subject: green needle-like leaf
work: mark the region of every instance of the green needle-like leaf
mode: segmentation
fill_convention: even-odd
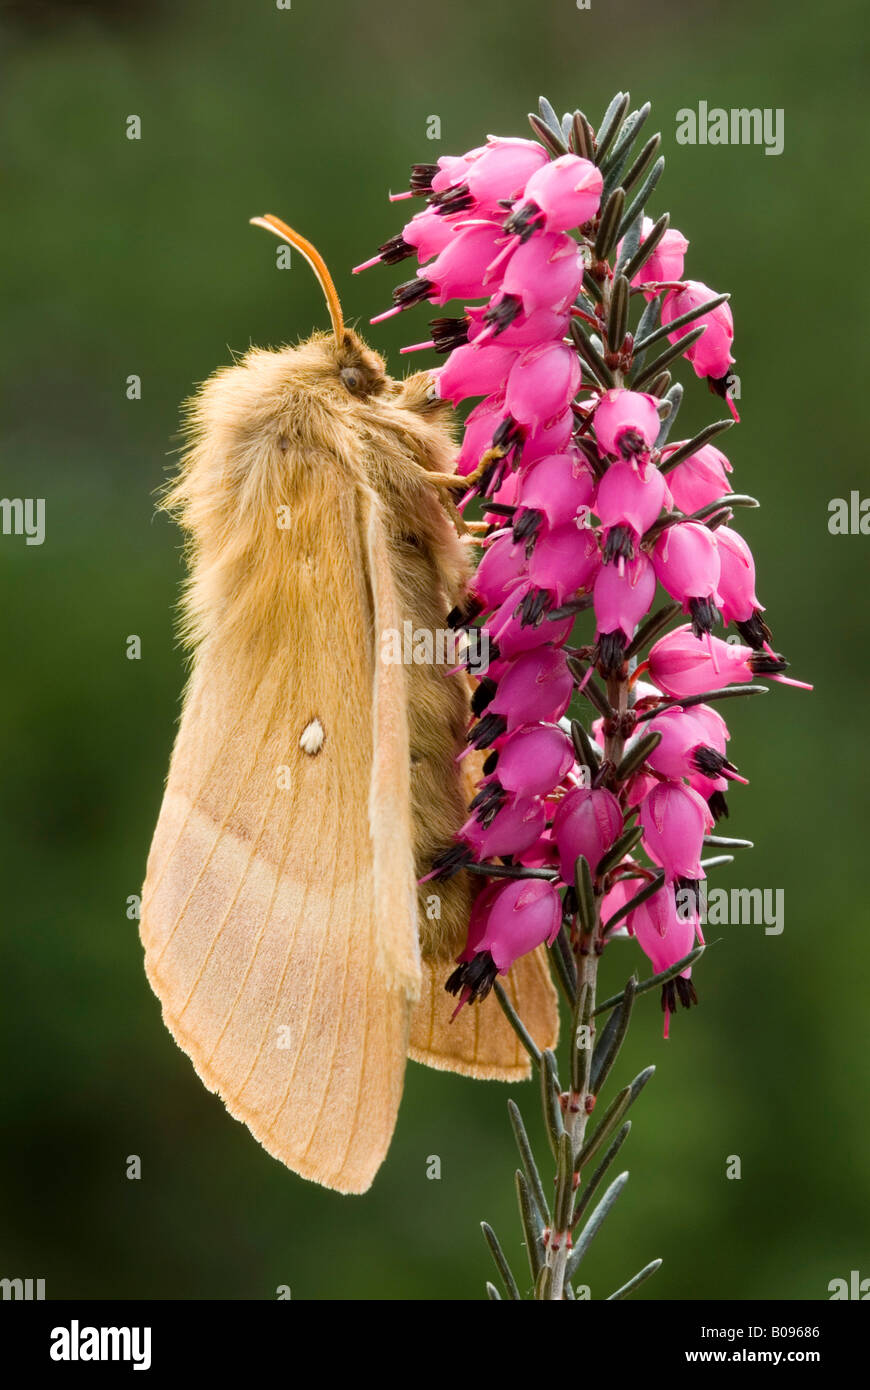
[[[563,922],[554,942],[550,957],[555,967],[558,982],[562,988],[569,1006],[573,1009],[576,1000],[577,980],[576,969]]]
[[[604,1157],[594,1172],[588,1180],[576,1204],[574,1216],[574,1222],[575,1228],[582,1218],[590,1203],[593,1196],[603,1177],[615,1158],[631,1130],[632,1124],[630,1120],[626,1120],[616,1135],[608,1148]]]
[[[613,1301],[620,1300],[626,1297],[644,1282],[661,1267],[662,1259],[654,1259],[630,1280],[610,1295],[606,1301]]]
[[[622,273],[622,266],[630,261],[639,249],[641,242],[643,219],[642,215],[636,218],[629,228],[622,241],[615,269],[615,273]]]
[[[585,115],[580,111],[575,111],[572,123],[572,149],[578,156],[594,161],[594,139],[591,127]]]
[[[608,259],[619,237],[625,198],[624,190],[620,186],[613,191],[605,204],[601,213],[594,249],[597,258],[602,261]]]
[[[635,634],[625,653],[626,659],[630,659],[655,639],[681,610],[681,604],[673,602],[665,605],[650,616],[641,626]]]
[[[697,945],[691,952],[663,971],[638,983],[635,989],[635,995],[639,995],[666,983],[690,967],[704,954],[705,946]],[[599,1003],[594,1010],[596,1016],[622,1003],[625,994],[621,992]]]
[[[666,709],[675,707],[690,708],[694,705],[710,703],[726,699],[757,695],[761,693],[769,693],[769,687],[761,685],[734,685],[696,695],[670,699],[662,702],[653,709],[642,711],[637,715],[638,723],[650,718]]]
[[[528,1054],[536,1066],[541,1063],[541,1053],[522,1023],[512,1005],[502,985],[496,980],[493,987],[497,998],[508,1020]]]
[[[608,344],[612,352],[616,352],[620,350],[628,328],[629,294],[629,282],[621,275],[617,273],[612,281],[610,310],[607,329]]]
[[[650,733],[637,741],[627,750],[617,767],[614,778],[619,782],[625,781],[642,766],[647,757],[658,745],[661,740],[661,733]]]
[[[615,913],[604,923],[603,930],[604,935],[608,934],[617,923],[630,913],[643,902],[657,892],[664,880],[664,870],[659,870],[653,880],[649,882],[627,903]]]
[[[481,1227],[495,1263],[503,1280],[509,1299],[516,1301],[521,1301],[520,1292],[511,1269],[493,1229],[487,1222],[483,1221]]]
[[[574,1161],[574,1169],[579,1172],[582,1168],[597,1151],[620,1122],[633,1099],[630,1085],[625,1087],[614,1097],[597,1128],[578,1153]]]
[[[605,693],[591,676],[587,679],[587,666],[579,658],[571,656],[567,662],[569,669],[579,685],[583,683],[583,693],[604,718],[614,718],[614,712],[608,701]]]
[[[594,931],[597,918],[593,882],[589,864],[583,855],[579,855],[575,863],[575,887],[578,909],[578,915],[582,932],[586,935],[590,935]]]
[[[666,474],[685,459],[689,457],[705,444],[709,442],[720,433],[732,427],[734,420],[729,418],[714,422],[703,429],[690,440],[676,448],[661,465],[661,471]]]
[[[670,389],[664,399],[669,402],[670,410],[662,417],[662,421],[655,447],[659,449],[663,448],[668,438],[681,406],[684,394],[684,386],[677,381]]]
[[[651,162],[657,153],[661,143],[661,135],[657,133],[648,140],[623,178],[621,182],[627,195],[646,171]]]
[[[573,1171],[571,1138],[567,1133],[563,1133],[560,1140],[558,1155],[558,1174],[553,1216],[553,1227],[555,1231],[564,1232],[569,1229],[573,1199]]]
[[[605,113],[597,132],[595,157],[596,163],[600,166],[605,158],[623,122],[630,103],[630,94],[619,92],[611,101]]]
[[[637,110],[629,114],[625,119],[618,137],[605,161],[605,165],[609,169],[619,162],[627,153],[650,113],[651,109],[651,102],[646,102]]]
[[[649,198],[660,178],[665,166],[664,156],[659,156],[627,210],[624,214],[618,232],[618,238],[622,237],[628,229],[636,216],[642,213]]]
[[[640,825],[633,825],[627,828],[604,856],[596,867],[595,876],[598,880],[602,878],[619,864],[629,854],[642,838],[643,830]]]
[[[583,1228],[566,1265],[566,1278],[573,1278],[592,1241],[624,1188],[630,1174],[626,1171],[617,1177],[610,1185]]]
[[[537,1211],[530,1194],[526,1178],[521,1170],[516,1170],[515,1180],[518,1204],[532,1281],[537,1279],[543,1260],[542,1228],[539,1221]]]
[[[630,282],[654,252],[669,225],[669,214],[665,213],[654,222],[648,235],[636,250],[632,252],[625,265],[620,267]]]
[[[642,390],[646,384],[650,382],[680,356],[701,337],[706,330],[706,326],[702,325],[685,334],[672,344],[655,359],[649,366],[645,366],[633,380],[630,388],[635,391]]]
[[[561,123],[552,105],[546,97],[542,95],[539,98],[539,113],[541,118],[551,131],[561,137]]]
[[[578,763],[587,766],[593,773],[597,768],[601,759],[601,751],[591,740],[583,724],[577,720],[571,720],[571,735]]]
[[[636,351],[646,350],[653,343],[687,325],[729,300],[731,294],[723,293],[675,318],[667,324],[663,324],[636,344]]]
[[[546,122],[534,113],[529,113],[528,119],[536,136],[552,154],[558,157],[568,152],[567,148],[560,133],[558,134],[550,129]]]
[[[559,1145],[564,1129],[563,1117],[559,1097],[561,1089],[559,1083],[555,1056],[549,1049],[542,1054],[542,1063],[540,1069],[541,1096],[546,1129],[548,1138],[554,1157],[558,1157]]]
[[[575,317],[571,319],[570,329],[571,335],[580,355],[596,376],[600,384],[605,387],[613,387],[615,379],[611,371],[604,362],[603,358],[593,343],[585,327],[579,319]]]
[[[632,974],[623,992],[622,1003],[610,1016],[593,1053],[590,1086],[593,1093],[599,1095],[615,1062],[627,1032],[637,990],[637,978]]]
[[[509,1116],[526,1177],[532,1196],[538,1207],[545,1224],[549,1224],[550,1214],[542,1183],[521,1114],[518,1107],[513,1100],[508,1100]]]

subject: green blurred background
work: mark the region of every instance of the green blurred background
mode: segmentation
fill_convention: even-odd
[[[696,975],[702,1007],[677,1017],[666,1045],[656,1002],[646,996],[616,1074],[621,1083],[652,1061],[659,1072],[638,1105],[624,1160],[633,1178],[585,1266],[594,1297],[603,1297],[654,1255],[665,1265],[638,1297],[824,1299],[830,1279],[870,1269],[866,1002],[865,813],[868,537],[828,535],[828,499],[867,487],[865,397],[857,385],[866,362],[868,197],[860,156],[868,152],[861,0],[700,6],[685,0],[596,0],[583,12],[571,0],[330,3],[214,0],[90,5],[32,2],[0,10],[2,46],[2,494],[47,499],[47,539],[41,548],[0,537],[4,677],[0,683],[4,1030],[2,1276],[45,1277],[49,1297],[270,1299],[282,1283],[298,1298],[478,1298],[491,1269],[477,1222],[491,1220],[521,1267],[505,1089],[410,1068],[394,1147],[369,1196],[343,1199],[288,1174],[206,1092],[162,1026],[125,900],[139,889],[174,732],[184,671],[171,624],[181,571],[178,536],[153,503],[178,445],[178,404],[195,383],[250,343],[279,344],[325,324],[324,306],[308,269],[277,274],[274,243],[246,222],[266,210],[285,216],[323,250],[352,319],[362,323],[388,303],[395,272],[348,273],[402,222],[385,193],[406,186],[408,164],[478,144],[486,133],[527,134],[525,115],[543,90],[560,110],[581,104],[595,124],[616,87],[652,100],[669,167],[652,203],[692,240],[687,272],[733,294],[743,427],[727,438],[737,486],[765,503],[739,520],[759,558],[760,587],[777,642],[816,694],[784,689],[732,707],[735,757],[753,785],[733,793],[730,829],[758,846],[716,882],[786,890],[786,931],[777,938],[754,926],[722,928]],[[674,113],[703,99],[711,105],[785,108],[785,153],[768,158],[760,147],[678,147]],[[398,344],[425,336],[425,310],[367,332],[399,371]],[[680,437],[722,411],[689,373]],[[616,989],[639,959],[628,944],[605,960],[604,990]],[[512,1088],[539,1135],[535,1091]],[[127,115],[142,117],[142,140],[124,138]],[[129,374],[142,376],[142,401],[125,399]],[[126,1180],[128,1154],[142,1156],[142,1180]],[[727,1156],[742,1157],[742,1180],[725,1179]],[[142,660],[126,660],[126,637],[142,637]],[[442,1180],[427,1180],[427,1156],[441,1156]],[[442,119],[441,142],[425,138],[430,114]]]

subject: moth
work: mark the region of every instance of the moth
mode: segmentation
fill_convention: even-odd
[[[143,891],[140,927],[147,973],[170,1031],[205,1083],[273,1156],[306,1178],[348,1194],[367,1190],[388,1149],[402,1092],[406,1058],[474,1077],[511,1080],[528,1076],[527,1058],[494,997],[463,1010],[453,1023],[444,981],[463,945],[477,879],[466,873],[418,888],[418,882],[464,818],[478,766],[458,757],[470,717],[471,679],[437,664],[388,662],[382,658],[382,636],[410,621],[415,629],[443,629],[449,610],[462,602],[469,574],[468,552],[447,497],[455,450],[448,408],[436,399],[426,371],[394,381],[380,358],[346,325],[328,269],[313,246],[275,217],[252,219],[298,249],[318,275],[333,329],[279,350],[256,349],[215,373],[187,403],[187,451],[161,503],[184,528],[189,572],[182,604],[182,634],[193,659]],[[518,961],[505,985],[533,1037],[548,1047],[556,1034],[556,998],[541,952]]]

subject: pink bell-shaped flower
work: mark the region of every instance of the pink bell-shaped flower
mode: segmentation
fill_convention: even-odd
[[[732,466],[724,454],[711,444],[705,444],[667,473],[667,480],[675,507],[688,516],[732,491],[727,475],[732,470]],[[662,451],[663,464],[672,452],[680,446],[676,444]]]
[[[507,325],[497,331],[497,326],[487,320],[486,316],[489,305],[467,308],[468,340],[482,344],[496,337],[501,346],[519,349],[530,347],[542,342],[558,342],[567,334],[570,323],[570,311],[557,312],[548,308],[537,309],[528,315],[521,310]]]
[[[544,723],[519,727],[498,744],[498,759],[495,775],[499,783],[506,791],[526,795],[541,795],[551,791],[559,784],[574,764],[574,754],[571,739],[555,724]]]
[[[437,215],[436,210],[430,207],[418,213],[406,224],[401,233],[381,245],[377,255],[353,268],[354,275],[376,264],[396,264],[416,253],[420,265],[437,255],[446,247],[455,230],[454,224]]]
[[[623,814],[615,795],[605,789],[580,788],[569,792],[560,803],[553,818],[553,834],[560,853],[560,870],[563,881],[570,886],[574,884],[576,859],[581,855],[585,857],[594,876],[598,864],[623,831]]]
[[[459,831],[459,835],[472,849],[479,860],[517,853],[534,844],[546,826],[546,812],[542,802],[537,798],[529,796],[519,796],[506,802],[485,825],[475,815],[468,819]]]
[[[504,235],[498,224],[486,221],[474,221],[460,227],[455,227],[447,244],[433,262],[418,271],[415,278],[400,285],[393,291],[394,307],[369,321],[373,324],[380,322],[415,304],[428,300],[441,305],[453,298],[478,298],[492,288],[487,282],[488,268],[498,251]]]
[[[727,526],[719,526],[715,532],[721,567],[719,589],[723,624],[734,623],[748,644],[755,649],[767,648],[771,634],[761,615],[764,610],[755,593],[755,566],[751,550],[742,536]]]
[[[593,593],[596,622],[596,638],[599,648],[599,664],[605,676],[615,672],[622,666],[626,647],[639,623],[648,611],[655,595],[656,579],[654,568],[648,556],[640,552],[636,558],[625,562],[621,569],[614,565],[603,565],[596,576]]]
[[[545,164],[531,175],[515,208],[505,223],[505,230],[527,239],[534,231],[558,232],[581,226],[597,215],[600,205],[603,182],[602,172],[590,161],[572,154],[565,154]]]
[[[683,354],[692,365],[697,375],[718,381],[727,376],[729,367],[735,361],[730,351],[734,333],[732,311],[726,302],[700,316],[689,325],[668,335],[672,344],[691,329],[703,326],[706,330]],[[682,289],[669,292],[664,299],[661,312],[661,324],[665,325],[716,297],[716,292],[701,282],[687,280]]]
[[[581,375],[580,363],[577,354],[572,347],[561,343],[542,343],[524,350],[512,364],[506,387],[506,405],[511,416],[521,424],[534,427],[564,412],[569,406],[580,387]]]
[[[494,268],[502,270],[501,291],[495,297],[485,317],[498,328],[511,322],[521,310],[529,315],[540,308],[562,313],[573,304],[582,283],[584,268],[583,254],[579,244],[566,233],[541,233],[525,243],[515,244],[502,266]]]
[[[685,254],[690,243],[678,230],[669,228],[660,239],[653,253],[631,280],[632,287],[636,288],[652,283],[682,281]],[[640,245],[644,244],[654,224],[651,218],[644,216],[640,241]],[[656,292],[645,291],[645,297],[648,301],[655,297]],[[619,252],[623,248],[620,242]]]
[[[479,896],[472,911],[467,946],[460,956],[458,969],[448,979],[446,989],[460,998],[459,1008],[472,1000],[485,997],[498,974],[506,974],[517,959],[544,944],[551,945],[559,931],[562,918],[561,897],[551,883],[542,879],[517,879],[495,886],[488,886]]]
[[[574,447],[564,453],[545,456],[522,474],[517,494],[514,521],[515,536],[520,539],[519,532],[526,536],[535,534],[541,521],[549,528],[571,523],[579,527],[587,525],[596,490],[596,478],[591,466],[583,454]],[[522,520],[531,513],[539,520],[533,525]]]
[[[600,397],[594,416],[595,435],[599,447],[605,454],[626,459],[647,455],[655,445],[661,426],[657,399],[646,393],[635,392],[621,388],[606,390]]]
[[[514,542],[510,532],[504,532],[490,542],[485,551],[472,581],[472,592],[487,609],[496,609],[513,589],[522,581],[526,571],[526,559],[524,547]]]
[[[456,472],[466,476],[476,469],[482,457],[492,446],[493,440],[499,428],[508,417],[505,406],[503,394],[499,393],[488,397],[477,405],[470,413],[466,421],[462,443],[456,458]]]
[[[640,810],[640,822],[643,827],[643,846],[650,858],[664,869],[667,883],[679,878],[697,880],[706,877],[700,863],[704,836],[713,827],[714,821],[708,807],[701,797],[681,782],[663,782],[657,784],[643,800]]]
[[[682,604],[684,612],[691,613],[695,634],[709,633],[718,615],[720,562],[715,533],[705,526],[692,522],[682,522],[667,527],[657,539],[652,554],[657,578],[670,595]]]
[[[549,530],[537,540],[528,562],[528,574],[532,585],[549,593],[557,607],[580,592],[591,590],[601,563],[601,559],[595,532],[588,528],[580,529],[572,522]]]
[[[548,455],[563,452],[570,444],[574,426],[573,412],[570,408],[550,419],[530,428],[523,438],[521,453],[521,464],[524,470]]]
[[[751,647],[724,641],[707,634],[702,642],[693,634],[690,625],[684,625],[655,642],[648,657],[649,677],[659,689],[676,698],[705,693],[729,684],[750,683],[759,676],[808,689],[812,687],[782,675],[789,663],[777,653],[755,651]]]
[[[445,215],[468,211],[497,213],[503,200],[513,201],[522,191],[529,177],[539,168],[549,162],[547,153],[538,142],[516,137],[501,137],[491,136],[479,156],[458,171],[458,178],[442,190],[433,189],[432,203]]]
[[[656,974],[663,972],[687,956],[695,945],[696,926],[694,918],[678,912],[673,890],[669,885],[664,885],[631,913],[633,933]],[[670,1014],[675,1010],[678,1000],[685,1009],[698,1002],[691,980],[691,967],[662,987],[662,1008],[665,1015],[663,1036],[668,1037]]]
[[[537,592],[529,581],[525,580],[509,594],[485,625],[484,630],[502,658],[513,659],[521,653],[548,644],[559,646],[567,640],[573,625],[573,618],[569,616],[554,622],[538,617],[538,622],[524,621],[523,601],[528,594]]]
[[[568,705],[573,689],[573,682],[564,653],[557,648],[546,647],[519,656],[502,677],[487,712],[503,717],[508,732],[526,723],[555,722],[561,717]]]
[[[518,355],[516,351],[497,344],[479,346],[468,344],[453,351],[443,367],[431,372],[439,398],[450,401],[454,406],[467,397],[489,395],[500,390],[505,384]]]
[[[611,465],[599,483],[596,496],[595,511],[605,530],[604,561],[633,558],[640,539],[659,517],[663,507],[670,506],[670,494],[664,477],[657,468],[649,466],[643,472],[632,463],[620,462]]]

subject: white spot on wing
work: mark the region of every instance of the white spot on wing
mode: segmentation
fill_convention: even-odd
[[[319,720],[315,718],[304,729],[300,738],[299,745],[304,752],[312,756],[317,754],[322,748],[325,736],[323,728]]]

